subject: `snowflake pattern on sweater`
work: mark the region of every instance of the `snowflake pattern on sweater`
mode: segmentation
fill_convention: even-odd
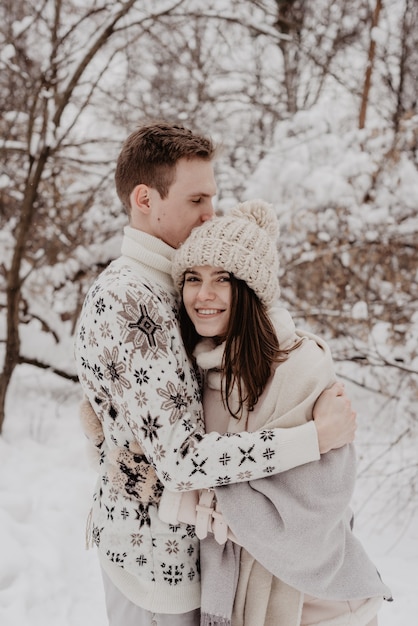
[[[159,519],[156,505],[142,503],[116,487],[110,478],[108,454],[117,447],[127,447],[135,441],[140,444],[148,460],[154,467],[163,487],[176,491],[206,488],[259,478],[280,471],[279,443],[275,431],[268,430],[220,436],[217,432],[204,435],[201,398],[197,376],[184,351],[178,326],[176,297],[162,282],[153,284],[141,274],[141,258],[119,257],[99,276],[86,297],[80,317],[75,345],[75,357],[81,385],[102,423],[105,439],[101,449],[100,472],[93,499],[92,522],[92,537],[101,554],[140,580],[149,592],[152,585],[160,590],[183,587],[199,580],[199,546],[193,527],[184,524],[168,525]]]

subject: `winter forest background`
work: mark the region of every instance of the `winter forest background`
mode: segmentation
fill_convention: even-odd
[[[176,120],[210,135],[223,147],[216,168],[218,186],[217,211],[223,212],[245,198],[260,197],[273,203],[280,219],[281,297],[298,323],[324,336],[330,341],[340,378],[344,380],[359,416],[358,450],[359,474],[355,505],[359,526],[381,558],[397,564],[390,583],[405,601],[411,576],[417,584],[418,456],[418,8],[417,0],[124,0],[3,0],[0,6],[0,283],[0,468],[0,614],[2,626],[43,624],[77,626],[104,624],[98,580],[91,558],[81,553],[82,529],[94,478],[85,462],[77,415],[80,396],[72,356],[73,335],[84,294],[96,274],[117,254],[126,217],[113,189],[113,167],[123,139],[142,121],[157,118]],[[409,624],[411,601],[406,601],[383,624]],[[401,549],[403,536],[412,536],[411,549]],[[80,584],[80,569],[88,573]]]

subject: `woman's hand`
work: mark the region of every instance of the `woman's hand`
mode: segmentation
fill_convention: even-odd
[[[352,409],[350,400],[345,393],[344,385],[338,381],[333,386],[326,390],[320,395],[315,404],[313,410],[313,416],[317,430],[319,447],[320,454],[322,454],[350,443],[354,440],[357,425],[356,420],[357,413]]]

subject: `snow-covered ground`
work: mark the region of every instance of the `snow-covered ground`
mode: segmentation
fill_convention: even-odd
[[[79,387],[46,372],[23,366],[17,370],[8,399],[8,414],[0,444],[0,626],[105,626],[106,618],[100,575],[94,550],[86,551],[84,531],[94,480],[94,473],[87,460],[84,440],[78,420]],[[403,511],[382,527],[375,518],[359,514],[357,522],[357,530],[394,595],[395,603],[385,603],[379,618],[380,626],[408,626],[416,623],[418,612],[418,516],[403,529]],[[363,494],[357,492],[356,501],[361,501]],[[362,446],[360,426],[358,446]],[[359,481],[358,491],[364,482]]]

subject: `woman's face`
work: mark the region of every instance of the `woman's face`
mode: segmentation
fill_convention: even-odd
[[[229,272],[222,269],[210,266],[196,266],[185,272],[183,291],[183,300],[186,311],[199,335],[203,337],[224,337],[227,329],[231,310],[231,280]]]

